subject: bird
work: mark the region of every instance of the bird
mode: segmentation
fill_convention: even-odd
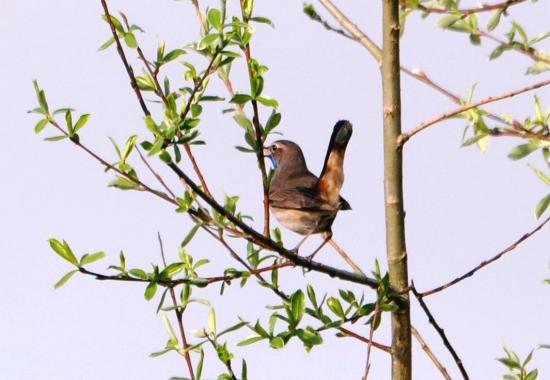
[[[269,203],[272,213],[280,224],[304,237],[293,250],[297,253],[299,248],[310,235],[321,233],[324,238],[322,244],[307,258],[312,259],[327,242],[331,243],[350,265],[358,270],[357,266],[347,255],[332,239],[332,225],[339,210],[351,210],[351,206],[340,194],[344,181],[344,172],[343,167],[345,152],[353,131],[352,124],[346,120],[340,120],[334,126],[326,154],[322,171],[318,177],[309,171],[301,148],[294,142],[287,140],[277,140],[264,149],[264,155],[271,160],[274,170],[269,189]]]

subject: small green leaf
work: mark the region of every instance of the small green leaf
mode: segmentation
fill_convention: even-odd
[[[56,239],[49,239],[49,243],[51,248],[61,257],[72,264],[78,267],[79,263],[69,246],[65,241],[61,242]]]
[[[130,32],[124,34],[124,40],[126,44],[128,47],[133,49],[138,47],[138,44],[134,34]]]
[[[273,108],[278,109],[279,105],[277,101],[275,99],[263,96],[259,97],[256,100],[262,104],[268,107],[272,107]]]
[[[132,276],[143,280],[147,280],[148,278],[147,273],[141,269],[137,268],[133,268],[135,269],[130,269],[128,273]]]
[[[284,347],[285,345],[285,344],[284,340],[280,337],[275,337],[270,340],[270,346],[275,349],[280,349]]]
[[[240,104],[238,105],[243,105],[247,103],[248,101],[252,100],[252,97],[250,95],[244,94],[235,94],[232,98],[230,102],[233,103]]]
[[[192,240],[199,229],[203,225],[200,222],[196,224],[185,237],[183,241],[182,241],[180,245],[182,248],[188,245],[191,240]]]
[[[212,26],[217,30],[221,32],[222,26],[222,14],[220,10],[215,8],[210,8],[212,9],[209,9],[207,14],[207,18],[211,26]]]
[[[341,304],[339,300],[338,299],[333,297],[329,297],[327,300],[327,304],[330,309],[334,314],[343,319],[345,318],[345,314]]]
[[[197,50],[202,50],[212,45],[218,40],[220,35],[216,33],[212,33],[214,34],[209,34],[202,38],[200,42],[197,45]]]
[[[489,31],[491,31],[495,29],[498,25],[500,21],[502,13],[503,13],[503,9],[498,9],[492,14],[487,24],[487,27]]]
[[[176,262],[178,263],[173,263],[168,265],[160,274],[160,278],[166,279],[167,278],[171,278],[175,275],[182,271],[185,268],[186,264],[182,262]]]
[[[539,148],[539,146],[535,144],[522,144],[513,148],[508,155],[508,157],[512,160],[518,160],[523,158],[530,154]]]
[[[106,49],[112,45],[115,41],[114,37],[111,37],[101,45],[98,49],[98,51],[101,51]]]
[[[550,204],[550,194],[548,194],[538,202],[535,208],[535,214],[537,219],[541,217],[544,213]]]
[[[36,134],[39,134],[45,127],[48,123],[50,121],[46,118],[41,120],[36,124],[36,125],[34,130]]]
[[[84,254],[80,260],[80,265],[83,266],[92,263],[101,259],[105,257],[106,256],[105,252],[100,251],[102,252],[97,252],[90,254]]]
[[[237,346],[242,347],[242,346],[246,346],[262,340],[267,338],[260,336],[252,336],[254,337],[250,337],[238,343]]]
[[[439,27],[444,29],[448,28],[454,24],[459,20],[461,19],[461,16],[457,15],[446,15],[438,20],[437,25]]]
[[[77,133],[87,122],[91,116],[90,114],[85,114],[81,115],[74,126],[74,133]]]
[[[211,308],[209,312],[209,329],[211,333],[212,333],[215,337],[217,333],[216,316],[214,308]]]
[[[545,173],[539,169],[535,167],[530,164],[527,165],[535,172],[535,173],[538,177],[538,178],[542,180],[545,184],[550,186],[550,176],[549,176]]]
[[[110,181],[108,185],[110,187],[114,187],[123,190],[131,190],[139,188],[139,184],[127,178],[119,176],[114,180]]]
[[[155,295],[157,290],[157,284],[156,282],[152,282],[148,284],[145,291],[144,296],[147,301],[151,300]]]
[[[60,280],[56,282],[56,283],[54,286],[55,289],[57,289],[64,285],[78,270],[73,270],[63,275]]]
[[[305,301],[303,291],[299,290],[293,294],[291,298],[291,309],[293,321],[295,322],[295,325],[298,325],[302,318],[305,310]]]

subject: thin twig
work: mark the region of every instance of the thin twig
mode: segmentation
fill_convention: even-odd
[[[142,161],[153,175],[170,195],[175,199],[175,195],[171,189],[168,186],[163,179],[152,167],[141,151],[137,146],[136,149]]]
[[[370,322],[369,337],[369,341],[367,349],[367,352],[364,377],[363,375],[362,380],[367,380],[371,365],[370,358],[371,360],[371,352],[373,339],[375,328],[375,324],[377,323],[377,319],[380,318],[379,298],[377,298],[374,311],[373,316]]]
[[[409,2],[405,0],[400,1],[401,6],[408,8],[414,9],[418,9],[422,11],[427,13],[452,14],[461,14],[465,16],[476,13],[486,12],[500,9],[505,11],[514,5],[516,5],[524,2],[528,0],[509,0],[496,3],[492,4],[478,4],[476,7],[451,9],[430,7],[425,6],[421,4],[418,4],[414,6],[410,6]]]
[[[329,241],[329,243],[354,271],[360,273],[364,275],[365,274],[361,269],[351,258],[336,242],[336,241],[331,238]]]
[[[448,373],[446,369],[438,359],[417,330],[414,326],[411,326],[411,331],[413,335],[419,343],[421,347],[425,352],[430,359],[438,369],[441,373],[444,379],[448,380],[452,380]]]
[[[237,380],[237,378],[232,368],[231,359],[222,360],[219,356],[220,361],[222,361],[222,362],[228,371],[230,376],[230,380]],[[210,344],[211,344],[215,351],[217,351],[217,347],[218,348],[216,344],[212,339],[207,333],[206,338]],[[225,379],[227,377],[221,377]]]
[[[550,64],[550,59],[541,54],[538,50],[532,47],[526,47],[521,44],[514,44],[512,49],[523,54],[527,56],[536,62],[539,61]],[[506,46],[508,42],[498,37],[486,30],[478,29],[477,31],[478,35],[485,37],[493,41]]]
[[[251,102],[253,110],[253,122],[256,144],[256,156],[261,175],[263,190],[264,222],[263,234],[268,238],[270,235],[270,220],[269,197],[269,187],[265,162],[263,151],[263,140],[259,114],[258,104],[256,99],[252,99]],[[245,57],[247,64],[249,80],[251,84],[254,77],[251,61],[251,52],[250,43],[247,43],[244,49]],[[244,0],[240,0],[241,12],[244,24],[248,24],[248,19],[245,13]]]
[[[172,301],[178,324],[183,347],[184,351],[184,357],[187,365],[191,380],[194,380],[195,378],[193,367],[190,356],[189,349],[189,345],[186,336],[183,321],[183,310],[179,306],[176,297],[175,292],[173,287],[168,287],[169,291]],[[167,265],[165,257],[162,239],[159,231],[157,234],[162,260],[165,267]]]
[[[417,292],[413,282],[411,285],[411,291],[412,291],[429,320],[432,325],[441,338],[445,346],[450,353],[463,377],[464,380],[468,380],[469,378],[468,374],[465,369],[462,361],[451,344],[446,335],[444,331],[436,321],[423,299],[423,296]]]
[[[363,32],[353,23],[329,0],[319,0],[320,2],[331,14],[344,29],[350,33],[354,40],[360,43],[371,55],[375,59],[380,66],[381,62],[381,49]],[[461,105],[463,104],[462,100],[458,95],[454,94],[433,80],[424,72],[417,70],[412,70],[401,65],[401,71],[413,78],[425,84],[449,98],[453,102]],[[510,122],[499,116],[485,110],[487,113],[487,117],[504,124],[509,125],[517,124],[522,125],[517,121]]]
[[[524,234],[518,239],[496,255],[490,259],[482,262],[478,265],[464,274],[445,284],[424,292],[418,293],[423,297],[429,296],[433,294],[437,293],[450,287],[475,274],[476,272],[490,264],[498,260],[508,253],[516,249],[520,244],[528,239],[540,230],[550,221],[550,217],[547,217],[545,220],[532,230]]]
[[[133,89],[137,97],[143,112],[147,115],[151,115],[146,105],[136,81],[133,69],[129,63],[127,59],[123,49],[115,27],[111,19],[111,15],[110,15],[106,0],[101,0],[102,5],[109,25],[114,39],[116,44],[118,53],[123,63],[128,75]]]
[[[405,143],[412,137],[418,133],[431,126],[442,121],[474,108],[504,99],[513,97],[520,94],[540,88],[550,84],[550,79],[516,90],[505,93],[500,95],[488,97],[477,102],[471,103],[458,108],[431,119],[421,124],[415,128],[401,135],[400,140],[401,147]]]

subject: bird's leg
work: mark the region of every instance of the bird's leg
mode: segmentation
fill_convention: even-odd
[[[312,233],[309,233],[304,236],[304,237],[291,251],[295,253],[296,254],[298,254],[298,251],[301,246],[311,234]]]
[[[353,270],[359,273],[364,274],[364,273],[359,267],[347,254],[330,236],[328,241],[331,245],[346,262]]]
[[[324,239],[320,246],[316,249],[313,253],[306,257],[309,261],[313,260],[313,259],[318,252],[326,245],[326,243],[330,241],[332,237],[332,232],[330,231],[326,232],[324,232],[323,235]]]

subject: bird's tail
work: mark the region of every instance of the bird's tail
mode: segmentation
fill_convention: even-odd
[[[340,198],[340,191],[342,187],[344,179],[343,164],[346,148],[352,134],[352,126],[350,122],[345,120],[341,120],[336,123],[333,130],[329,144],[323,168],[319,178],[318,187],[320,195],[331,204],[338,205]]]

